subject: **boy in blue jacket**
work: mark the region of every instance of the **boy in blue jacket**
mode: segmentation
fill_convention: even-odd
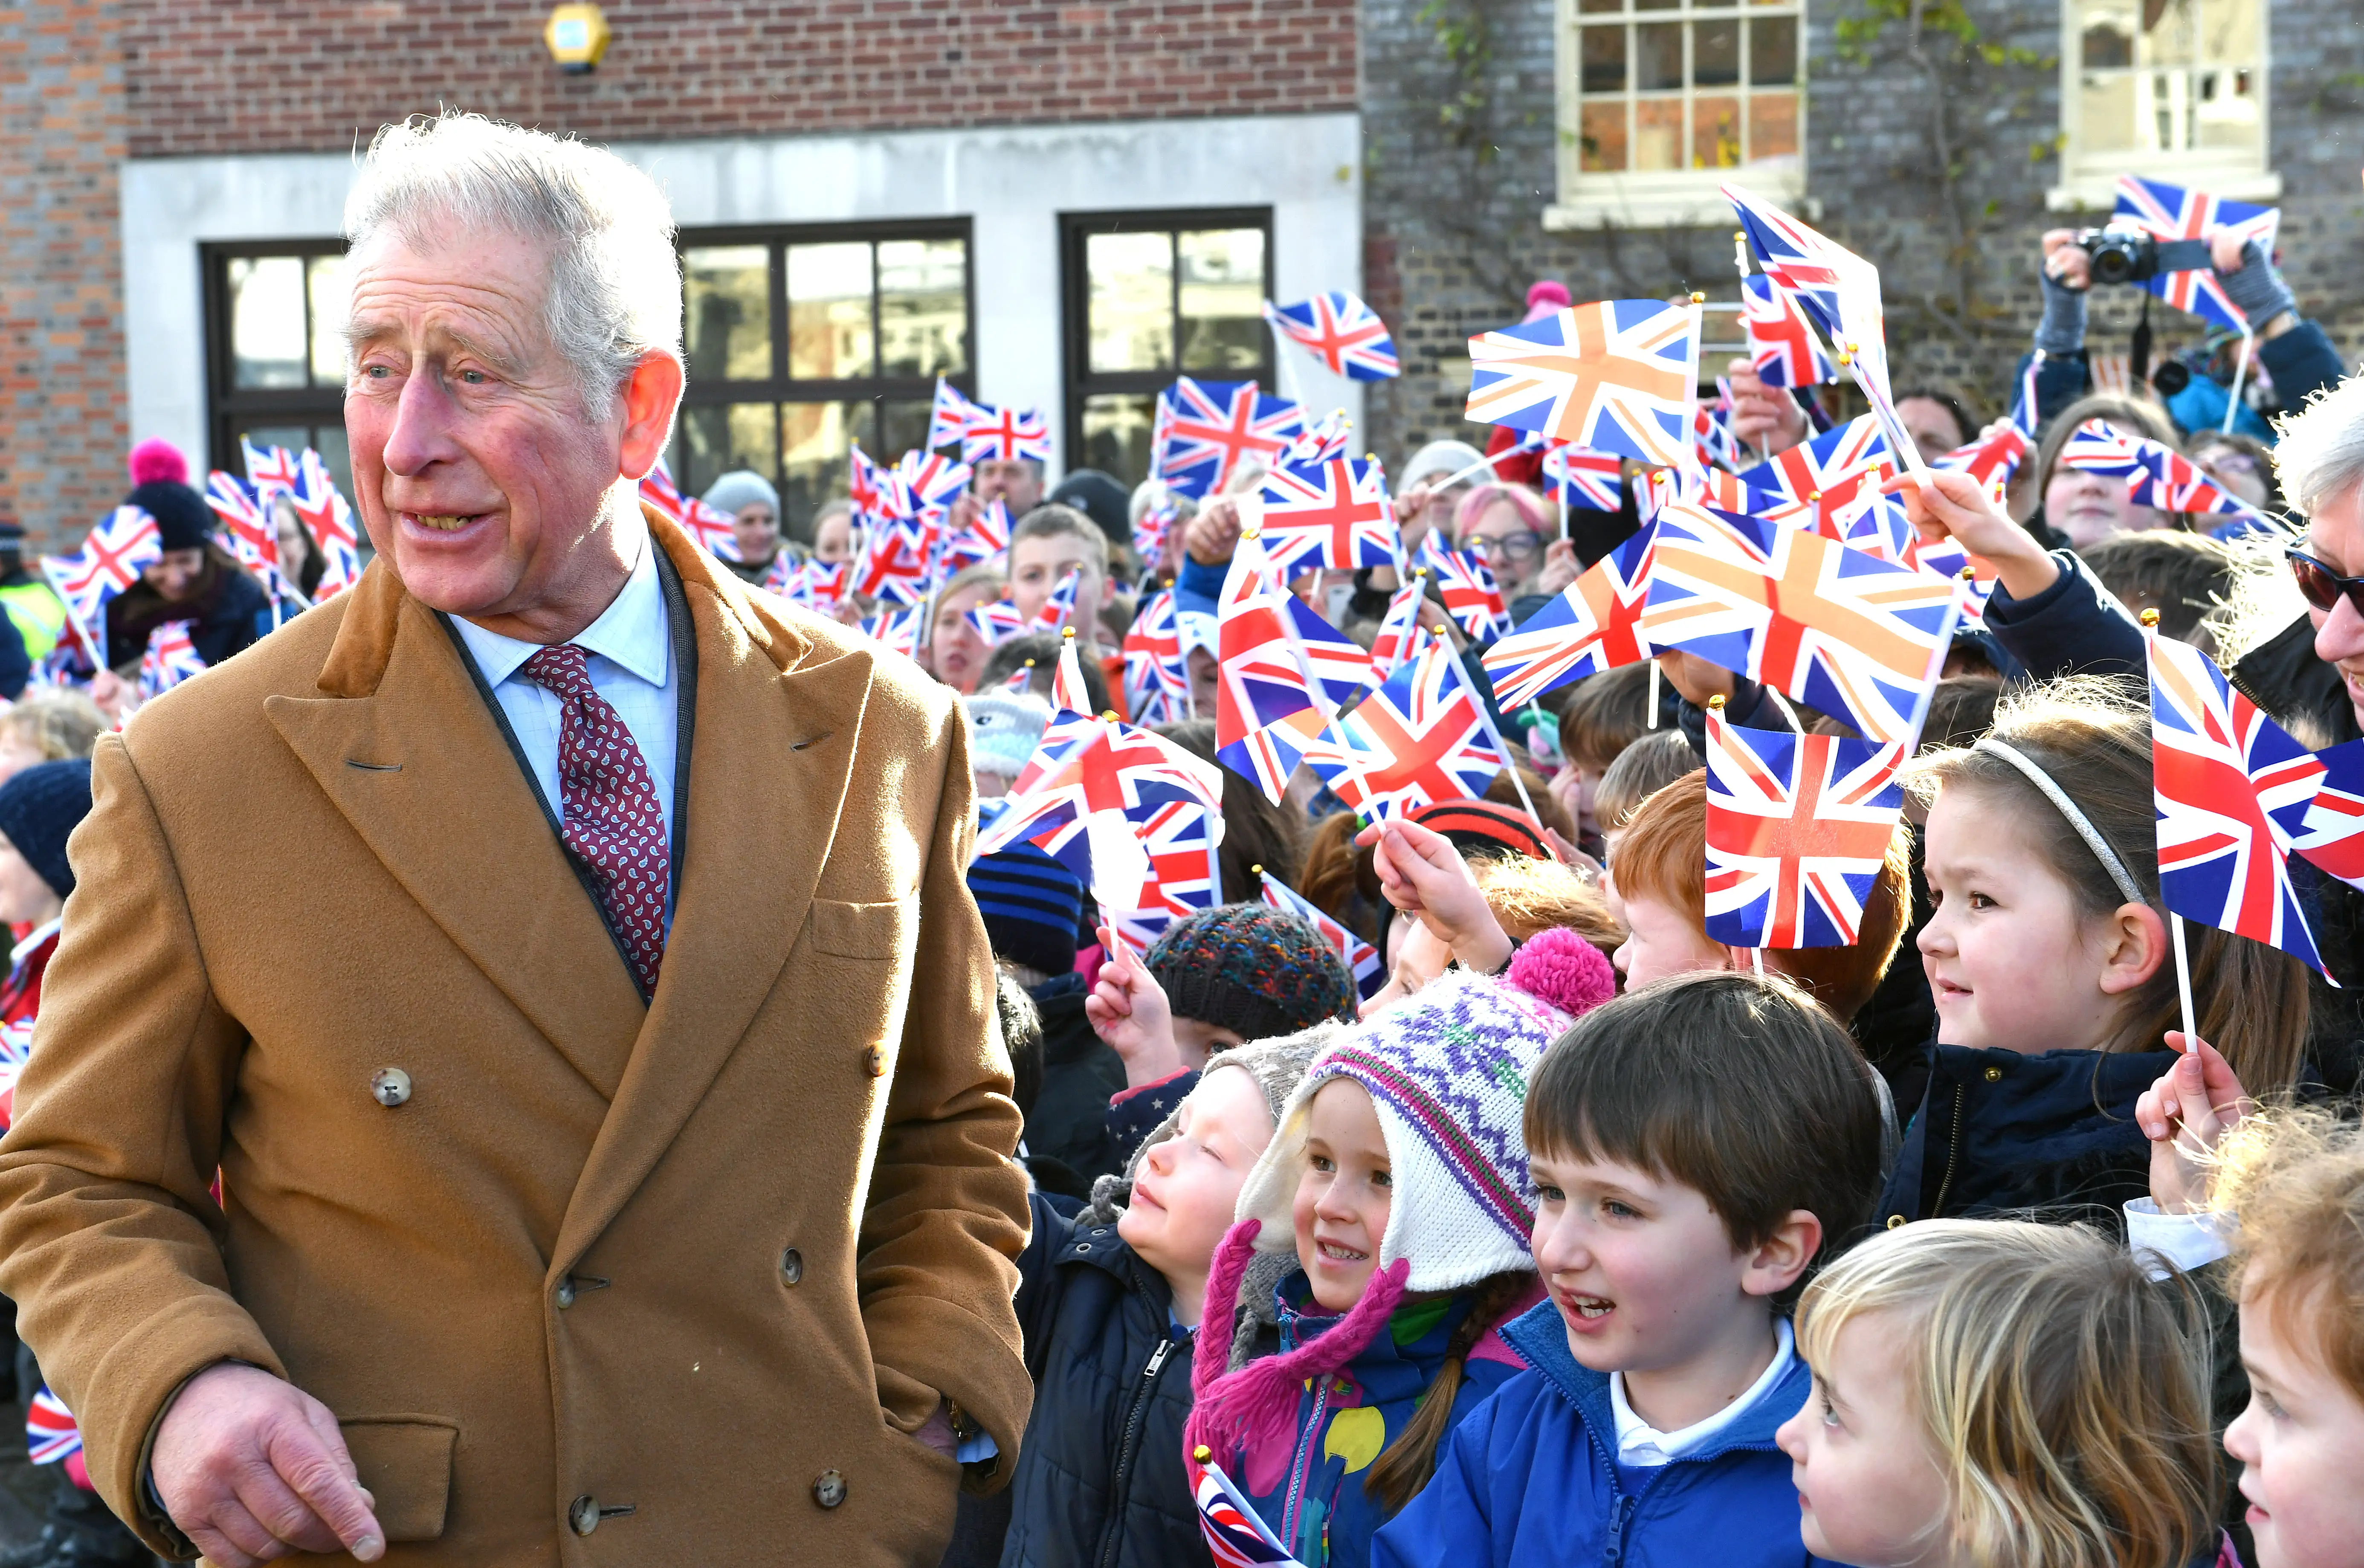
[[[1798,1498],[1774,1433],[1803,1404],[1811,1385],[1785,1315],[1812,1262],[1865,1224],[1880,1186],[1881,1119],[1873,1073],[1843,1029],[1804,994],[1781,980],[1717,971],[1668,978],[1593,1010],[1550,1049],[1535,1073],[1523,1111],[1537,1199],[1533,1251],[1549,1298],[1501,1331],[1530,1365],[1458,1426],[1433,1480],[1374,1540],[1376,1567],[1687,1568],[1793,1568],[1813,1562],[1801,1540]]]

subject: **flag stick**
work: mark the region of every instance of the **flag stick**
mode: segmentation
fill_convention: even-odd
[[[1495,468],[1503,461],[1521,452],[1523,449],[1515,445],[1456,472],[1445,479],[1430,485],[1432,493],[1447,489],[1481,471]]]
[[[1544,826],[1525,786],[1517,763],[1493,717],[1485,692],[1478,691],[1473,684],[1471,693],[1478,717],[1498,752],[1502,758],[1522,807],[1538,827]]]
[[[1222,888],[1215,820],[1210,820],[1208,825],[1206,852],[1210,882],[1210,907],[1219,907],[1223,904]]]
[[[1655,657],[1649,660],[1647,706],[1645,728],[1654,730],[1657,728],[1660,700],[1660,668]]]
[[[2183,1031],[2187,1038],[2187,1050],[2191,1049],[2190,1042],[2198,1039],[2192,990],[2183,918],[2171,911],[2168,915],[2175,962]]]
[[[1288,357],[1287,343],[1277,323],[1278,310],[1268,299],[1264,304],[1265,321],[1272,339],[1278,392],[1281,396],[1302,406],[1303,399],[1298,385],[1293,366]]]
[[[2238,409],[2249,358],[2255,343],[2254,331],[2245,323],[2243,328],[2243,347],[2236,364],[2236,375],[2228,395],[2225,413],[2220,428],[2221,432],[2231,432]]]
[[[92,632],[75,610],[72,597],[60,586],[50,556],[38,557],[44,578],[66,612],[67,619],[83,649],[91,659],[95,673],[109,667],[95,643]]]

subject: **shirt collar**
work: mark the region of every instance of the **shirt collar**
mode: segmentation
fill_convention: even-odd
[[[652,686],[663,687],[670,673],[671,646],[667,615],[655,564],[653,540],[645,540],[639,560],[617,596],[601,615],[571,640],[588,653],[599,654]],[[542,646],[490,631],[461,617],[452,618],[489,686],[497,687]]]
[[[38,927],[12,949],[10,959],[12,966],[22,962],[42,944],[57,935],[61,928],[61,916]]]
[[[1629,1405],[1622,1372],[1610,1373],[1610,1393],[1616,1427],[1618,1459],[1626,1464],[1654,1464],[1674,1460],[1706,1444],[1745,1412],[1786,1374],[1794,1357],[1794,1335],[1787,1318],[1776,1318],[1777,1350],[1768,1365],[1745,1392],[1719,1411],[1692,1425],[1671,1433],[1658,1432]]]

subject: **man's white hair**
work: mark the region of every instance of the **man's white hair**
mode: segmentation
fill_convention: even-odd
[[[2278,422],[2280,439],[2273,453],[2279,484],[2292,507],[2308,515],[2364,480],[2364,375],[2350,375],[2331,390],[2316,395],[2303,410],[2282,416]]]
[[[650,176],[608,150],[471,114],[447,112],[384,127],[374,139],[346,203],[343,229],[353,253],[389,235],[413,250],[432,251],[457,232],[502,233],[546,243],[553,252],[544,296],[544,328],[552,345],[574,368],[585,410],[601,414],[650,350],[681,354],[682,288],[670,204]]]

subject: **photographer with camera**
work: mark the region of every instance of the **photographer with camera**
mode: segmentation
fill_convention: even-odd
[[[2035,331],[2037,419],[2046,422],[2090,390],[2085,344],[2088,292],[2096,284],[2135,285],[2161,272],[2190,270],[2202,260],[2202,241],[2161,241],[2120,229],[2046,231],[2041,239],[2045,314]],[[2227,296],[2243,311],[2255,333],[2258,355],[2284,408],[2296,409],[2315,391],[2336,384],[2346,372],[2339,354],[2321,328],[2300,316],[2292,294],[2258,242],[2223,232],[2205,242],[2206,261]],[[2180,423],[2217,422],[2225,407],[2222,395],[2213,400],[2213,415],[2201,406],[2209,400],[2198,389],[2158,386],[2173,399]]]

